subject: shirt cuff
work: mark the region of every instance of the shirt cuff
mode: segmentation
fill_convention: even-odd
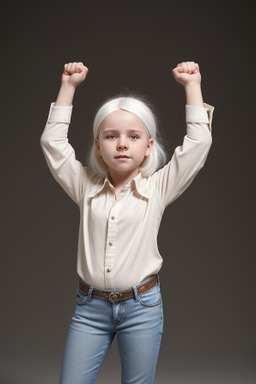
[[[196,123],[207,124],[209,125],[210,133],[212,130],[212,122],[213,112],[215,108],[209,104],[203,103],[203,106],[191,105],[185,105],[186,123]]]
[[[69,106],[54,106],[55,103],[54,102],[50,104],[50,109],[47,121],[47,123],[59,122],[62,123],[70,124],[73,107],[73,105]]]
[[[204,103],[203,106],[191,105],[185,105],[186,121],[186,122],[190,122],[201,123],[211,124],[212,120],[213,110],[214,112],[214,107],[208,104]]]

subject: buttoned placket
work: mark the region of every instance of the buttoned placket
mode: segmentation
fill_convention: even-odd
[[[116,245],[117,239],[117,223],[118,217],[121,211],[121,206],[122,206],[125,194],[128,193],[129,186],[124,186],[117,196],[114,200],[111,208],[109,212],[108,221],[106,241],[105,262],[105,282],[106,290],[112,286],[111,283],[114,268],[117,255],[116,253],[117,249]]]

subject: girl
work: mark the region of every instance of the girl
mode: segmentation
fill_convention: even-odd
[[[56,102],[52,103],[46,126],[41,138],[41,145],[48,165],[54,177],[80,208],[80,222],[77,270],[79,277],[79,287],[77,291],[76,303],[68,334],[62,367],[60,384],[93,384],[100,366],[113,339],[116,334],[120,354],[123,384],[153,384],[163,328],[163,318],[162,301],[158,273],[161,269],[162,259],[157,246],[157,235],[164,209],[172,202],[187,188],[204,164],[211,145],[211,123],[213,107],[203,104],[201,89],[201,77],[198,64],[191,62],[180,63],[173,71],[174,79],[184,86],[186,98],[186,113],[187,133],[181,146],[176,148],[172,157],[168,164],[161,168],[165,159],[165,154],[157,139],[156,122],[153,114],[148,106],[141,99],[130,97],[121,97],[107,101],[98,111],[95,117],[93,129],[94,141],[90,157],[90,168],[84,166],[76,159],[74,150],[69,143],[67,138],[72,109],[72,103],[76,87],[85,80],[88,70],[81,62],[65,64],[59,93]]]

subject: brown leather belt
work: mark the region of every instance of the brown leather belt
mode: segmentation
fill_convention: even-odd
[[[126,300],[134,297],[134,292],[132,288],[131,289],[118,291],[119,290],[107,291],[101,291],[93,288],[92,295],[92,297],[100,298],[102,299],[106,299],[112,302],[113,303],[119,300]],[[139,296],[140,295],[145,292],[152,288],[158,283],[158,278],[156,274],[153,278],[141,285],[137,286],[137,291]],[[79,289],[86,295],[87,295],[89,291],[89,287],[83,284],[83,283],[80,279],[79,282]]]

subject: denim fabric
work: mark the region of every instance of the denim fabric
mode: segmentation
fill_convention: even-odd
[[[81,290],[77,291],[76,303],[69,330],[63,360],[60,384],[94,384],[100,366],[116,334],[121,362],[122,384],[153,384],[163,329],[163,317],[162,298],[159,284],[154,287],[139,296],[137,292],[137,287],[133,287],[135,298],[113,303],[107,300],[92,297],[93,286],[86,296]],[[146,280],[138,285],[143,284]]]

